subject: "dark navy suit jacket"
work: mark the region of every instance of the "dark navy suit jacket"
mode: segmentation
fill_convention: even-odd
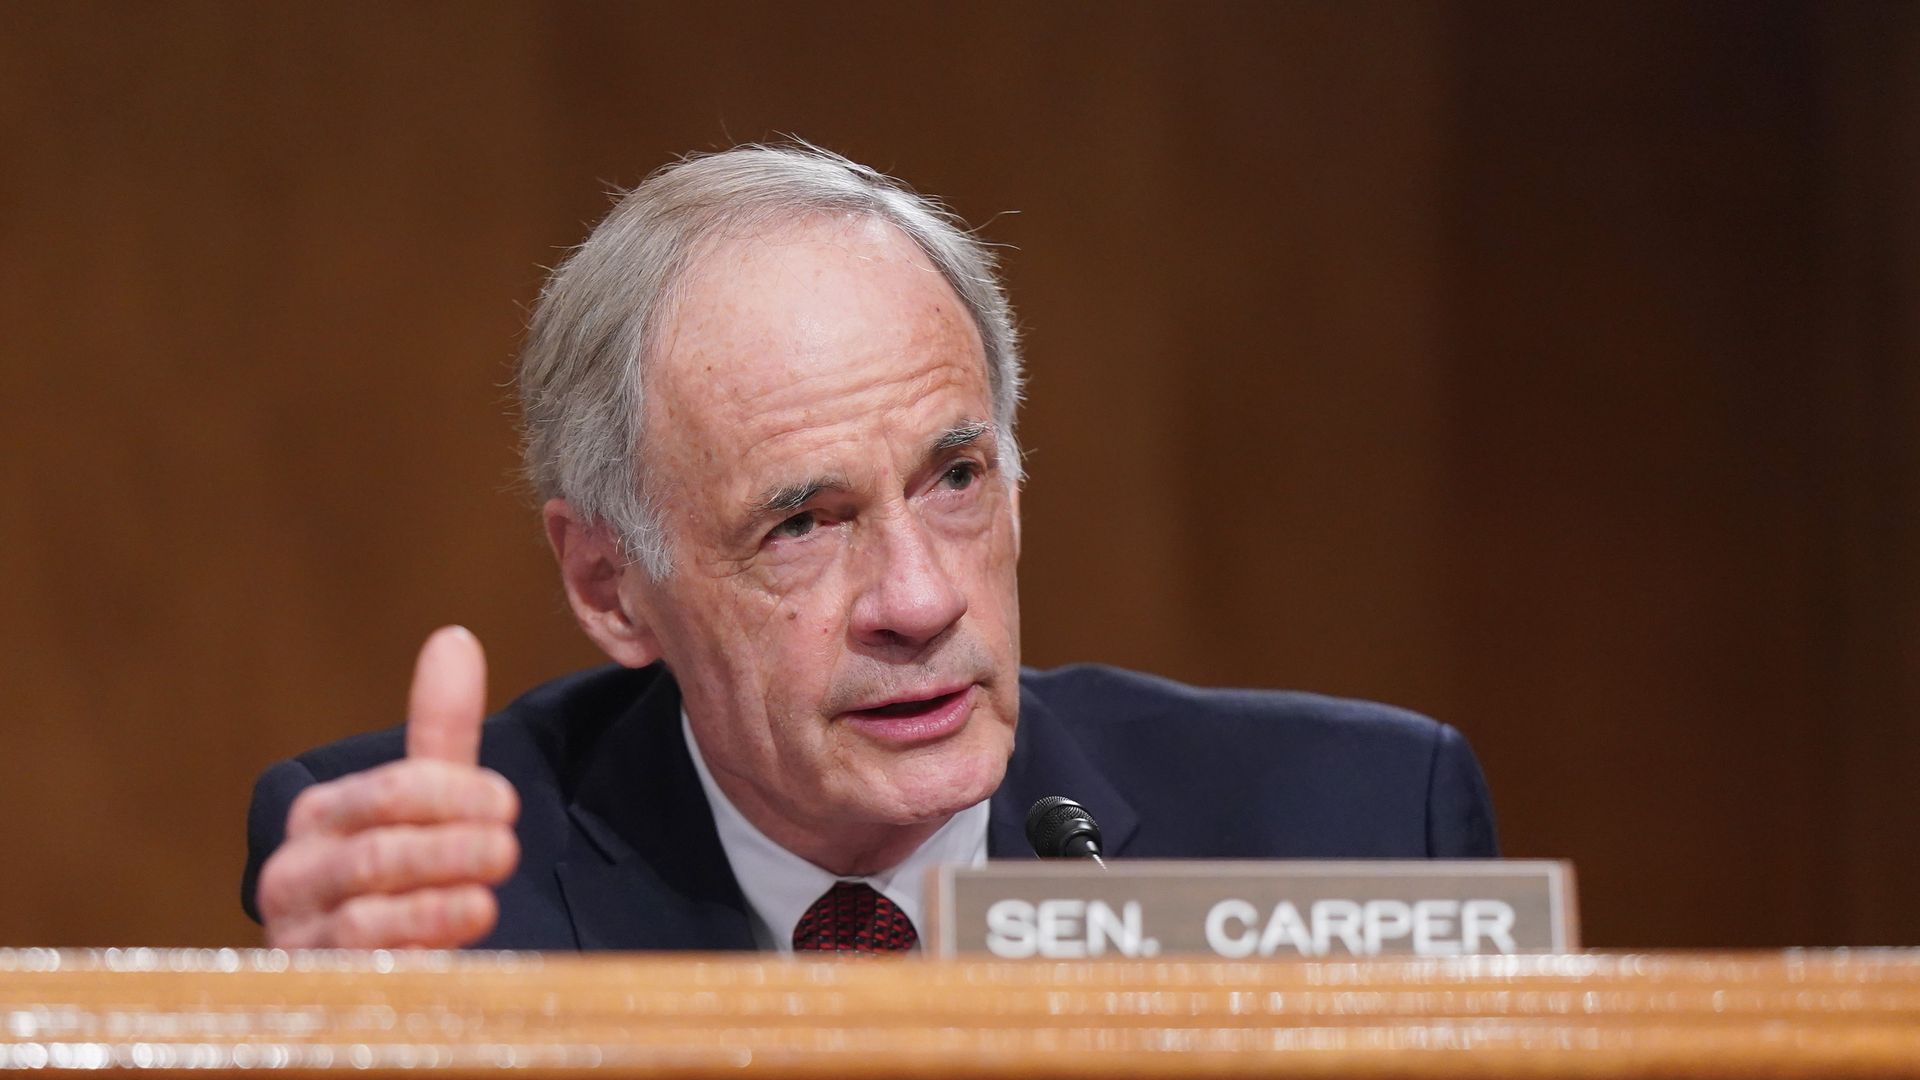
[[[1473,753],[1456,730],[1409,712],[1369,703],[1287,692],[1206,690],[1108,667],[1087,665],[1023,673],[1016,746],[1003,784],[991,799],[988,847],[991,858],[1033,857],[1022,830],[1026,809],[1041,796],[1064,794],[1084,804],[1101,825],[1106,850],[1112,858],[1372,858],[1494,857],[1497,847],[1489,796]],[[658,665],[646,669],[599,668],[537,687],[485,722],[480,761],[513,782],[522,798],[520,865],[499,890],[500,922],[477,947],[529,949],[752,949],[746,902],[727,862],[679,726],[680,692]],[[254,888],[261,865],[281,841],[290,804],[304,787],[401,757],[404,734],[396,729],[346,739],[272,766],[256,785],[249,821],[249,855],[242,888],[243,905],[255,919]]]

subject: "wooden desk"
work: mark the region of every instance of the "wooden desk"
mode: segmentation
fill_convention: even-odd
[[[435,1073],[464,1077],[509,1066],[544,1073],[592,1069],[610,1076],[924,1077],[1192,1077],[1278,1075],[1361,1077],[1920,1077],[1920,951],[1815,951],[1757,954],[1586,955],[1340,963],[1091,962],[1074,964],[901,961],[789,962],[765,958],[122,950],[86,952],[0,951],[0,1068],[275,1069],[288,1072]]]

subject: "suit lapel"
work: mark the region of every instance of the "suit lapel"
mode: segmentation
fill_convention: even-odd
[[[705,797],[680,730],[678,685],[663,670],[634,704],[597,741],[568,811],[588,843],[576,845],[555,869],[581,949],[642,950],[680,949],[747,950],[756,948],[745,901],[720,844]],[[1023,689],[1016,743],[1004,781],[990,800],[988,847],[990,858],[1034,858],[1024,832],[1025,814],[1033,803],[1046,795],[1065,795],[1084,804],[1101,826],[1106,852],[1122,856],[1139,823],[1133,808],[1096,767],[1065,725],[1032,693]]]
[[[576,844],[567,860],[555,865],[578,943],[582,949],[645,950],[674,949],[751,949],[755,946],[744,899],[725,856],[679,725],[680,697],[672,677],[662,670],[642,695],[597,741],[568,812],[590,844]]]
[[[1138,816],[1124,797],[1106,779],[1060,719],[1035,694],[1023,687],[1015,749],[1005,779],[990,801],[988,856],[997,859],[1036,858],[1025,835],[1025,815],[1035,801],[1050,795],[1062,795],[1080,802],[1092,815],[1101,828],[1104,853],[1122,856],[1138,827]]]

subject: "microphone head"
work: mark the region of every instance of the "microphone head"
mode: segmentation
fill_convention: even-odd
[[[1037,801],[1029,811],[1025,824],[1026,835],[1035,852],[1042,857],[1086,857],[1098,855],[1100,851],[1100,830],[1090,813],[1078,803],[1063,796],[1048,796]]]

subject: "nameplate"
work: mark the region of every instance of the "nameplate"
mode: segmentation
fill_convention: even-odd
[[[1572,869],[1566,862],[1525,860],[1351,861],[1110,861],[1106,870],[1079,860],[998,861],[977,869],[948,867],[933,871],[928,941],[937,955],[984,954],[1007,959],[1147,958],[1164,955],[1208,956],[1232,959],[1275,959],[1394,955],[1431,956],[1572,952],[1579,949]]]

